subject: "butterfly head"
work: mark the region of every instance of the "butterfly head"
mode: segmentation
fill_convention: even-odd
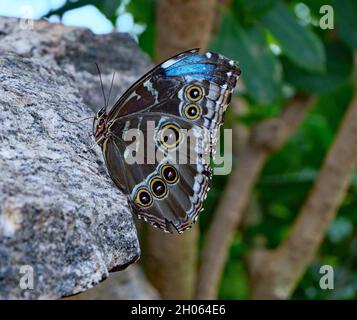
[[[98,111],[98,112],[93,121],[93,134],[97,143],[97,144],[101,146],[106,138],[106,133],[107,115],[104,107]]]

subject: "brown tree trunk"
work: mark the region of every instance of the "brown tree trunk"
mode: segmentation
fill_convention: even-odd
[[[287,299],[295,288],[306,268],[313,258],[323,239],[327,228],[335,216],[349,184],[350,178],[357,165],[357,93],[346,114],[333,144],[325,160],[318,178],[298,216],[287,239],[274,251],[258,252],[251,255],[250,263],[251,269],[252,299]]]
[[[164,299],[189,299],[193,297],[194,289],[196,280],[197,264],[197,249],[198,227],[196,224],[193,228],[186,231],[181,235],[177,235],[165,234],[158,230],[152,228],[148,228],[145,242],[145,248],[144,257],[147,274],[152,283],[159,291]],[[158,2],[157,15],[157,30],[156,61],[159,62],[182,51],[194,48],[206,48],[211,37],[212,27],[215,16],[215,8],[216,0],[164,0]]]
[[[156,57],[157,63],[182,51],[195,48],[200,48],[205,49],[210,41],[212,34],[212,29],[214,25],[215,16],[216,0],[162,0],[158,2],[157,15],[157,30]]]
[[[243,212],[246,207],[250,197],[251,192],[263,166],[271,153],[283,145],[289,137],[293,134],[300,123],[313,103],[314,98],[295,97],[292,101],[285,109],[278,119],[266,120],[253,129],[245,147],[242,148],[237,155],[238,161],[236,166],[231,174],[223,196],[220,201],[207,234],[200,264],[196,293],[196,299],[212,299],[216,298],[219,284],[226,260],[231,238],[242,218]]]
[[[199,232],[197,224],[192,229],[186,230],[184,234],[170,234],[164,233],[160,230],[154,229],[149,226],[147,230],[146,249],[144,254],[145,264],[147,275],[150,281],[158,290],[163,299],[193,299],[194,287],[196,281],[197,261],[197,243]]]

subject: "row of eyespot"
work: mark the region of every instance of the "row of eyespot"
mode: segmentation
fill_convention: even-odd
[[[161,170],[161,174],[164,179],[156,177],[152,178],[149,183],[150,191],[144,187],[140,188],[137,192],[134,199],[135,203],[143,207],[149,207],[152,203],[153,200],[151,194],[153,194],[156,199],[162,199],[168,194],[167,184],[175,184],[179,178],[177,171],[172,165],[164,165]],[[166,125],[161,129],[160,138],[160,143],[168,148],[173,148],[180,142],[182,137],[180,132],[180,128],[176,125],[171,123]],[[202,88],[195,85],[190,85],[185,91],[186,98],[193,102],[197,102],[202,98],[203,94]],[[197,119],[201,114],[202,111],[200,107],[194,103],[188,103],[183,110],[184,114],[188,119],[193,120]],[[169,135],[168,130],[171,130],[175,137],[174,141],[168,143]]]
[[[201,107],[194,103],[189,103],[184,107],[183,112],[186,118],[190,120],[194,120],[198,118],[201,114],[202,112]],[[196,85],[191,85],[185,90],[185,94],[188,100],[192,101],[190,102],[195,102],[199,101],[202,97],[203,96],[203,92],[202,88]]]
[[[167,195],[168,191],[167,184],[171,185],[175,184],[179,180],[179,176],[177,170],[171,165],[164,165],[161,169],[161,174],[162,178],[160,177],[153,177],[149,182],[149,186],[150,190],[145,187],[141,187],[136,193],[134,200],[137,205],[144,207],[149,207],[152,203],[153,200],[152,195],[157,199],[162,199]]]
[[[170,149],[178,145],[182,138],[179,127],[176,124],[170,123],[162,127],[160,131],[160,144]],[[195,120],[201,115],[202,111],[200,107],[194,103],[189,103],[184,107],[183,112],[186,117],[191,120]],[[201,87],[195,85],[191,85],[185,90],[185,94],[188,99],[194,102],[198,101],[202,98],[203,92]],[[174,138],[170,140],[170,136],[174,136]]]

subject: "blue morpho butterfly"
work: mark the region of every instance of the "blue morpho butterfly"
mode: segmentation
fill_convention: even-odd
[[[223,116],[240,72],[234,61],[212,52],[199,55],[199,48],[178,54],[155,67],[130,87],[107,113],[105,106],[96,115],[93,125],[93,131],[97,144],[101,146],[109,173],[116,186],[127,195],[134,214],[155,226],[171,233],[175,230],[180,233],[192,225],[197,219],[199,213],[202,209],[202,204],[210,187],[211,177],[211,170],[203,157],[214,153],[216,140],[215,133],[223,121]],[[173,161],[172,155],[178,150],[182,140],[182,129],[194,131],[194,135],[190,138],[194,143],[190,143],[188,148],[195,149],[195,161]],[[127,159],[129,144],[137,151],[144,150],[151,140],[152,148],[160,157],[149,162],[145,154],[143,163],[128,163]],[[128,141],[125,136],[130,129],[144,134],[145,138]],[[155,130],[149,133],[148,125],[150,121],[154,124]],[[190,157],[186,146],[184,156]]]

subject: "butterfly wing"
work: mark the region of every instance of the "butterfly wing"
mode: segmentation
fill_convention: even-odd
[[[158,128],[164,123],[174,124],[185,130],[193,129],[184,121],[164,116],[159,117],[151,114],[144,114],[139,117],[131,117],[121,126],[116,126],[113,130],[103,149],[108,168],[112,178],[119,188],[127,194],[134,212],[137,216],[166,231],[172,232],[175,228],[179,233],[190,226],[191,222],[195,221],[202,206],[202,200],[209,188],[211,175],[210,169],[202,157],[203,151],[201,146],[205,144],[202,137],[204,133],[202,127],[196,126],[196,135],[201,138],[197,141],[188,143],[186,148],[179,148],[186,145],[183,138],[178,148],[168,151],[156,143],[155,133],[151,134],[149,126],[152,122],[152,128]],[[156,179],[164,181],[165,195],[161,197],[155,197],[152,188],[152,182]],[[138,193],[144,189],[150,192],[152,200],[150,206],[144,206],[138,199]],[[144,139],[138,139],[133,142],[125,137],[132,130],[138,130],[147,134]],[[178,179],[167,180],[163,171],[165,167],[174,171]],[[152,143],[153,158],[146,152],[148,143]],[[179,157],[193,160],[183,164],[178,160]],[[137,162],[129,158],[134,150]],[[144,151],[143,157],[137,155],[140,151]]]
[[[190,226],[197,218],[210,185],[211,179],[210,169],[203,157],[209,155],[214,151],[216,140],[216,133],[223,120],[223,115],[240,72],[234,62],[214,53],[198,54],[197,49],[180,54],[155,68],[128,90],[113,108],[109,115],[109,136],[103,147],[104,154],[110,175],[119,188],[127,194],[135,214],[166,231],[172,232],[175,228],[179,233]],[[163,131],[168,129],[186,131],[194,134],[188,137],[184,135],[181,141],[178,136],[173,135],[180,143],[172,149],[160,138]],[[133,152],[137,154],[143,151],[138,164],[129,159]],[[166,179],[165,174],[171,172],[178,177],[174,182]],[[136,138],[134,142],[127,136],[129,132],[138,137],[141,133],[145,133],[140,139]],[[156,188],[164,192],[164,196],[155,193]],[[155,151],[154,157],[149,157],[149,150]]]
[[[180,83],[177,82],[163,76],[162,72],[164,64],[175,60],[179,60],[196,55],[199,49],[194,49],[179,54],[163,63],[156,66],[137,81],[130,87],[127,90],[114,105],[109,112],[110,119],[116,119],[123,116],[140,112],[153,105],[163,101],[170,95],[172,90],[176,90]]]

